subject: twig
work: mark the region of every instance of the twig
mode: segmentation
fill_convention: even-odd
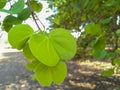
[[[46,30],[45,26],[41,21],[36,14],[35,12],[36,19],[37,18],[38,19],[45,31],[45,28]]]
[[[37,25],[38,29],[41,30],[41,28],[40,28],[34,15],[36,14],[34,13],[30,4],[30,0],[27,0],[28,5],[33,19],[34,20],[36,25]]]

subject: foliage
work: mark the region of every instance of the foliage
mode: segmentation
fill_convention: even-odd
[[[39,2],[34,0],[28,0],[26,3],[25,0],[18,0],[12,5],[10,9],[7,10],[2,8],[4,7],[3,5],[0,10],[2,12],[8,13],[8,14],[4,19],[2,23],[2,26],[5,31],[8,32],[8,40],[12,47],[22,51],[24,55],[28,61],[26,67],[28,70],[32,70],[34,73],[33,78],[37,80],[41,85],[45,86],[49,86],[53,82],[57,84],[59,84],[63,82],[66,76],[67,72],[67,67],[65,63],[66,61],[71,60],[74,56],[76,52],[76,42],[74,38],[69,31],[63,28],[56,28],[48,32],[45,30],[37,30],[39,31],[34,30],[27,24],[22,24],[22,22],[30,17],[30,15],[31,15],[36,23],[37,24],[36,18],[35,16],[35,12],[39,13],[42,9],[42,3]],[[2,3],[5,5],[5,4],[3,1]],[[9,2],[11,1],[7,2],[6,3],[11,3]]]
[[[38,80],[38,82],[44,86],[48,86],[53,82],[57,84],[58,84],[62,83],[66,76],[67,72],[67,68],[65,62],[72,59],[76,53],[76,46],[77,48],[77,55],[88,55],[92,56],[96,59],[103,59],[107,58],[112,59],[112,62],[113,68],[106,70],[101,73],[102,76],[110,76],[114,74],[120,67],[119,50],[120,52],[119,46],[120,48],[119,42],[120,44],[120,15],[119,17],[120,11],[120,0],[47,0],[49,7],[50,8],[56,13],[48,18],[48,19],[51,23],[51,24],[50,28],[53,29],[48,32],[45,30],[41,30],[37,21],[39,19],[36,14],[40,12],[41,11],[43,6],[40,0],[4,0],[0,0],[0,11],[6,13],[7,13],[7,15],[4,19],[1,25],[2,25],[2,29],[8,32],[8,39],[13,48],[15,48],[19,50],[22,50],[24,55],[28,60],[26,67],[28,70],[32,70],[34,73],[33,78],[37,80]],[[38,31],[34,30],[27,24],[23,24],[23,21],[27,20],[27,19],[31,17],[32,17],[36,24],[39,30]],[[72,32],[70,31],[74,30],[81,33],[79,37],[77,39],[77,47],[76,45],[76,41],[70,32]],[[12,5],[8,9],[4,9],[4,7],[8,2]],[[11,1],[15,3],[11,4],[11,3],[12,2]]]
[[[52,8],[50,9],[54,10],[55,14],[50,16],[48,19],[51,23],[51,28],[60,27],[62,27],[72,31],[73,30],[74,30],[81,33],[79,37],[77,39],[77,52],[76,57],[82,56],[82,57],[87,55],[91,56],[96,59],[100,60],[101,59],[110,59],[112,60],[111,63],[119,64],[118,60],[118,58],[116,62],[115,58],[119,57],[120,37],[120,0],[48,0],[49,8]],[[113,74],[116,69],[116,65],[114,65],[114,70],[112,69],[106,70],[108,71],[103,71],[102,74],[104,76],[109,76]],[[117,68],[118,68],[118,66],[117,64]]]
[[[38,80],[41,84],[46,86],[52,84],[50,83],[54,82],[58,84],[62,82],[66,76],[67,69],[65,64],[64,61],[69,60],[75,55],[76,51],[76,43],[74,38],[70,33],[70,32],[61,28],[57,28],[53,30],[49,33],[48,33],[44,31],[39,31],[36,33],[29,25],[23,24],[19,24],[10,29],[8,33],[8,39],[10,44],[15,48],[19,50],[23,49],[23,52],[26,57],[30,62],[31,63],[27,65],[27,69],[28,68],[32,69],[35,73],[34,78]],[[74,44],[69,44],[72,42]],[[59,79],[58,76],[58,75],[60,75]],[[34,64],[35,62],[35,66]],[[14,38],[15,37],[17,38]]]

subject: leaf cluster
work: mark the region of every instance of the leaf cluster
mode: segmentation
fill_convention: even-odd
[[[2,26],[5,31],[8,32],[8,40],[12,47],[22,51],[28,62],[26,66],[27,69],[33,71],[34,73],[33,78],[37,80],[40,84],[44,86],[48,86],[52,84],[53,82],[57,84],[59,84],[63,82],[67,74],[67,67],[65,63],[73,58],[76,52],[76,42],[74,38],[69,31],[63,28],[58,28],[51,30],[53,31],[48,32],[44,30],[44,31],[41,30],[35,31],[27,24],[22,24],[23,21],[27,20],[30,16],[30,14],[33,18],[36,24],[37,24],[36,17],[37,17],[35,13],[37,13],[41,11],[43,6],[42,5],[39,1],[40,0],[26,0],[28,1],[22,0],[18,0],[13,3],[10,7],[9,9],[4,9],[4,7],[6,3],[10,3],[11,5],[11,1],[2,0],[1,2],[0,0],[0,11],[8,14],[4,19],[2,23]]]
[[[30,8],[27,2],[24,1],[26,0],[19,0],[13,4],[11,5],[9,9],[4,9],[4,8],[7,3],[11,3],[11,1],[8,2],[7,0],[2,0],[0,4],[1,8],[0,6],[0,11],[8,14],[4,19],[2,23],[3,31],[4,29],[7,33],[10,29],[11,28],[15,25],[20,24],[21,24],[21,23],[29,18],[30,18],[31,12]],[[30,3],[32,11],[39,12],[42,10],[42,5],[39,1],[39,4],[37,1],[33,0],[31,0]]]
[[[33,71],[34,73],[34,79],[38,80],[38,82],[44,86],[48,86],[53,82],[57,84],[58,84],[62,83],[66,76],[67,72],[67,68],[65,62],[73,58],[76,52],[76,42],[74,38],[70,33],[70,32],[62,28],[57,28],[48,33],[44,31],[40,31],[34,32],[34,31],[29,25],[25,24],[20,24],[11,28],[8,33],[8,38],[9,42],[12,46],[12,47],[23,51],[24,56],[28,59],[28,63],[26,66],[28,69]]]
[[[120,14],[120,0],[61,0],[48,0],[49,7],[53,10],[54,10],[55,14],[49,17],[48,19],[51,23],[51,28],[58,27],[62,27],[68,29],[72,31],[73,30],[80,33],[80,35],[77,39],[77,53],[78,57],[81,56],[88,55],[98,60],[105,59],[112,59],[110,60],[114,61],[114,59],[119,57],[120,37]],[[103,76],[109,76],[113,74],[115,70],[115,68],[113,68],[102,73]]]

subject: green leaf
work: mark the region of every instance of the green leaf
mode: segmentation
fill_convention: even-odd
[[[41,5],[43,4],[39,2],[39,4],[37,1],[33,0],[31,0],[30,3],[33,11],[40,12],[41,11],[43,6]]]
[[[12,27],[14,25],[22,23],[23,22],[16,17],[11,15],[9,15],[4,18],[2,26],[5,31],[8,32]]]
[[[67,68],[65,63],[63,62],[59,62],[54,68],[53,67],[51,71],[52,75],[52,78],[54,82],[54,83],[59,84],[63,82],[66,76],[67,72]]]
[[[4,7],[6,5],[7,1],[5,0],[0,0],[0,9]]]
[[[2,12],[10,13],[11,15],[11,11],[10,10],[0,9],[1,13]]]
[[[35,77],[38,81],[41,85],[42,83],[42,86],[50,86],[50,85],[52,82],[52,77],[51,72],[49,68],[50,67],[45,66],[45,65],[40,63],[36,68],[35,73]]]
[[[102,71],[101,74],[103,76],[112,76],[114,73],[114,69],[107,69],[109,70]]]
[[[106,7],[112,7],[117,6],[119,0],[117,1],[110,1],[112,2],[107,1],[104,5]]]
[[[107,19],[103,19],[101,22],[102,24],[106,24],[110,23],[111,19],[112,18],[105,18]]]
[[[95,50],[93,56],[95,59],[101,59],[105,58],[106,54],[106,51],[103,49],[97,49],[99,50]]]
[[[29,18],[30,16],[30,9],[28,8],[23,9],[19,14],[18,12],[18,18],[21,20],[25,20]]]
[[[60,62],[55,66],[51,67],[45,66],[45,65],[41,63],[38,65],[37,66],[35,70],[35,77],[39,82],[41,84],[44,86],[48,86],[53,82],[57,84],[58,84],[62,83],[66,76],[67,72],[67,68],[65,63],[64,62]]]
[[[111,58],[115,56],[115,52],[107,52],[105,58]]]
[[[31,62],[34,58],[34,57],[31,52],[29,46],[29,45],[30,44],[26,43],[23,48],[23,53],[26,58]]]
[[[40,62],[39,61],[35,59],[36,60],[34,60],[30,63],[26,64],[26,68],[29,70],[30,70],[34,71],[36,68],[38,64],[39,66]]]
[[[91,24],[86,25],[85,30],[86,34],[94,35],[98,35],[102,33],[101,29],[99,24],[93,24],[89,23]]]
[[[116,32],[117,36],[119,36],[120,38],[120,30],[119,28]]]
[[[15,27],[11,28],[9,32],[8,33],[8,38],[9,42],[14,48],[21,49],[23,48],[26,42],[30,36],[30,35],[34,33],[33,29],[28,25],[24,24],[21,24],[17,25]]]
[[[11,9],[10,10],[11,14],[17,14],[21,12],[24,8],[25,3],[24,0],[17,0],[19,1],[14,4],[13,5]]]
[[[61,58],[61,60],[69,60],[74,57],[74,56],[76,52],[76,42],[74,38],[70,33],[70,32],[66,30],[61,28],[59,28],[52,30],[48,35],[46,34],[40,33],[32,36],[30,39],[29,43],[30,49],[33,55],[41,62],[46,65],[51,66],[55,66]]]
[[[58,25],[60,25],[60,21],[59,17],[56,16],[53,20],[55,24],[56,23]]]
[[[93,47],[95,50],[102,49],[104,49],[106,45],[105,39],[104,38],[100,38],[98,39],[97,39]]]
[[[9,32],[10,28],[11,29],[13,25],[12,23],[3,23],[2,28],[3,26],[3,29],[7,32]]]
[[[59,59],[60,59],[55,50],[50,40],[49,41],[49,37],[43,34],[37,34],[33,35],[30,39],[29,43],[30,49],[33,55],[41,62],[46,65],[50,66],[54,66],[58,63]]]
[[[3,22],[3,24],[7,23],[16,25],[17,24],[23,23],[22,22],[22,21],[16,17],[11,15],[7,15],[9,16],[6,16]]]
[[[114,65],[119,65],[120,67],[120,58],[117,58],[113,60],[112,63]]]
[[[69,60],[73,58],[76,52],[76,42],[74,38],[70,33],[70,32],[62,28],[57,28],[53,30],[50,32],[49,38],[50,36],[50,41],[51,41],[57,53],[62,60]]]
[[[11,9],[10,10],[0,9],[1,12],[4,12],[12,14],[17,14],[21,12],[24,8],[25,3],[24,0],[17,0],[19,1],[14,4],[13,5]]]

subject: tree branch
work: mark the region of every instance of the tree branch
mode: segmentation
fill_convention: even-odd
[[[41,28],[40,28],[34,15],[36,14],[34,13],[30,4],[30,0],[27,0],[28,6],[30,10],[32,17],[35,22],[35,23],[39,30],[41,30]]]

